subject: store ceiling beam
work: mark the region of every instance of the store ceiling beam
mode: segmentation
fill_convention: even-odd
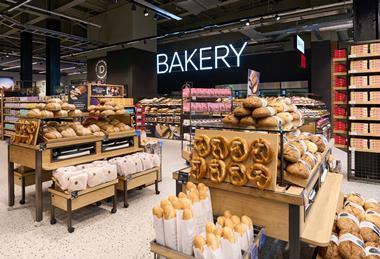
[[[157,14],[166,18],[171,19],[178,20],[176,21],[182,20],[182,18],[161,8],[150,3],[144,0],[133,0],[132,2],[140,5],[149,9],[153,11]]]

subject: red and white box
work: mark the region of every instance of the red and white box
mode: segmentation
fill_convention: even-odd
[[[376,123],[371,123],[370,126],[370,133],[376,134],[380,134],[380,124]]]
[[[351,92],[351,101],[360,102],[364,102],[368,101],[368,93],[366,92]]]
[[[339,73],[340,72],[346,72],[347,70],[346,71],[346,66],[345,64],[337,63],[335,65],[335,72]]]
[[[348,96],[344,93],[338,92],[339,91],[335,92],[335,101],[344,101],[342,102],[346,101],[347,97]]]
[[[346,87],[347,85],[347,83],[346,78],[338,77],[336,78],[335,79],[335,86],[338,87]]]
[[[380,108],[370,108],[370,117],[380,118]]]
[[[346,131],[347,127],[347,124],[344,122],[337,121],[336,123],[335,121],[334,128],[335,130],[342,131]]]
[[[368,70],[368,60],[357,60],[355,61],[351,61],[351,70],[358,71],[364,71]]]
[[[336,49],[338,50],[334,50],[334,58],[346,58],[346,52],[347,54],[346,49]]]
[[[380,105],[380,92],[370,92],[370,101],[373,102],[379,102]]]
[[[375,54],[380,54],[380,43],[374,43],[370,44],[370,53]]]
[[[369,51],[368,44],[364,44],[362,45],[355,45],[351,46],[351,55],[359,55],[368,54],[368,49]]]
[[[350,81],[351,86],[356,86],[358,87],[363,86],[367,86],[368,84],[368,77],[366,76],[352,76],[350,80],[351,82]]]
[[[335,142],[335,144],[344,145],[348,144],[347,143],[347,139],[346,138],[342,136],[336,136],[338,135],[334,136]]]
[[[368,133],[369,127],[367,123],[351,123],[351,132],[360,133]]]
[[[370,149],[375,149],[379,150],[380,148],[380,140],[376,139],[376,140],[374,139],[372,139],[369,141],[370,145]]]
[[[338,106],[335,106],[333,112],[334,110],[334,115],[337,116],[346,116],[346,109]]]
[[[378,75],[374,76],[369,76],[369,85],[380,85],[380,76]]]
[[[368,141],[367,139],[353,138],[351,140],[351,146],[355,148],[363,149],[367,149],[368,147]]]
[[[364,117],[364,118],[368,117],[368,113],[367,108],[363,107],[353,107],[350,109],[351,113],[351,117],[355,117],[360,118]]]
[[[380,70],[380,59],[372,59],[374,60],[370,60],[369,63],[369,68],[373,70]]]

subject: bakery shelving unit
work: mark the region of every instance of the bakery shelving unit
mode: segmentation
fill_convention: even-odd
[[[348,171],[347,175],[349,180],[361,181],[373,183],[380,183],[380,147],[376,143],[380,142],[380,132],[376,129],[380,127],[380,115],[374,112],[380,109],[380,99],[371,97],[380,94],[380,67],[376,64],[380,59],[380,40],[373,41],[359,42],[351,45],[349,58],[350,64],[349,76],[350,78],[350,84],[348,88],[349,98],[348,108],[349,115],[348,122],[348,141],[349,145],[348,156]],[[352,113],[354,108],[364,108],[366,112],[360,116]],[[365,66],[361,69],[355,69],[352,63],[357,61],[363,62]],[[368,99],[360,100],[352,99],[355,93],[364,95]],[[359,76],[363,78],[362,82],[355,83],[355,79]],[[362,142],[362,145],[356,145],[356,141]]]
[[[290,253],[289,258],[295,259],[300,258],[300,245],[301,241],[305,242],[314,246],[327,246],[330,241],[331,230],[333,225],[337,207],[343,205],[343,196],[340,191],[343,176],[339,174],[329,173],[327,169],[327,160],[331,151],[329,146],[322,155],[321,162],[314,167],[308,179],[298,182],[298,186],[286,183],[287,178],[284,174],[284,169],[281,165],[273,190],[268,189],[262,190],[248,186],[236,186],[229,183],[215,183],[207,179],[196,180],[189,175],[190,168],[188,167],[173,173],[173,178],[176,182],[176,190],[177,194],[184,189],[186,182],[203,183],[210,187],[213,211],[214,215],[222,215],[228,203],[228,208],[233,214],[242,215],[248,215],[258,225],[266,227],[266,235],[273,238],[289,242]],[[282,148],[283,144],[281,140],[285,131],[279,130],[266,131],[265,133],[249,128],[230,127],[226,128],[221,125],[218,134],[228,138],[237,135],[232,132],[246,132],[250,138],[255,139],[269,135],[278,138],[279,148],[279,156],[283,164]],[[202,128],[219,129],[215,125]],[[205,135],[204,129],[199,129]]]
[[[25,194],[24,190],[25,186],[35,184],[35,193],[36,197],[35,202],[36,209],[35,214],[35,219],[37,222],[42,220],[43,203],[42,198],[42,182],[49,179],[51,171],[58,168],[86,163],[139,152],[143,150],[139,145],[139,139],[135,130],[120,132],[110,133],[104,137],[96,136],[80,136],[48,141],[43,139],[35,145],[21,144],[10,143],[9,148],[8,183],[8,204],[11,208],[15,203],[14,183],[21,182],[23,190],[23,197],[20,203],[25,203]],[[153,169],[142,171],[125,179],[129,190],[136,187],[147,186],[154,183],[158,194],[158,181],[160,177],[160,168],[153,168]],[[87,115],[80,117],[52,118],[39,119],[41,125],[50,120],[58,121],[61,120],[86,119]],[[31,170],[20,175],[15,170],[16,163]],[[97,192],[89,192],[94,194],[94,199],[98,198]],[[118,189],[124,190],[124,183]],[[64,210],[70,211],[65,206]],[[61,195],[64,199],[66,194]],[[122,116],[120,115],[113,115],[116,117]],[[77,197],[75,193],[73,199]],[[57,204],[52,206],[59,207]],[[29,175],[24,174],[29,172]]]
[[[190,161],[190,150],[192,146],[194,133],[196,128],[206,124],[206,126],[210,123],[216,123],[221,122],[224,116],[231,112],[233,108],[232,102],[233,94],[231,89],[229,87],[230,93],[228,96],[213,96],[209,95],[197,96],[192,89],[194,89],[192,82],[187,82],[182,86],[182,97],[181,130],[181,142],[182,158],[186,160],[186,161]],[[204,104],[209,103],[222,103],[223,100],[219,101],[220,99],[224,99],[228,97],[229,108],[227,108],[222,111],[213,111],[209,110],[205,111],[198,111],[194,110],[193,105],[196,103]],[[189,88],[189,96],[184,96],[183,91],[185,88]],[[187,102],[189,106],[189,110],[183,108]],[[226,88],[215,88],[217,92]]]
[[[332,113],[331,117],[332,129],[332,135],[335,140],[335,147],[343,150],[347,150],[347,101],[348,97],[347,80],[347,49],[337,49],[333,51],[332,56],[333,56],[331,69],[332,73],[332,77],[331,84],[332,94],[331,98],[332,102]],[[346,96],[346,100],[339,100],[339,95],[343,95],[342,94]]]

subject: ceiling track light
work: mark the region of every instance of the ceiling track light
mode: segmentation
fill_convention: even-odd
[[[145,8],[144,11],[144,15],[146,18],[149,14],[148,10]]]
[[[277,13],[274,18],[275,18],[276,21],[279,21],[281,18]]]
[[[250,22],[248,21],[246,21],[245,25],[248,26],[250,25]]]

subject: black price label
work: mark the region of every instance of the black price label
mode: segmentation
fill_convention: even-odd
[[[182,184],[186,184],[189,180],[189,174],[186,172],[181,172],[181,170],[178,174],[178,182]]]

